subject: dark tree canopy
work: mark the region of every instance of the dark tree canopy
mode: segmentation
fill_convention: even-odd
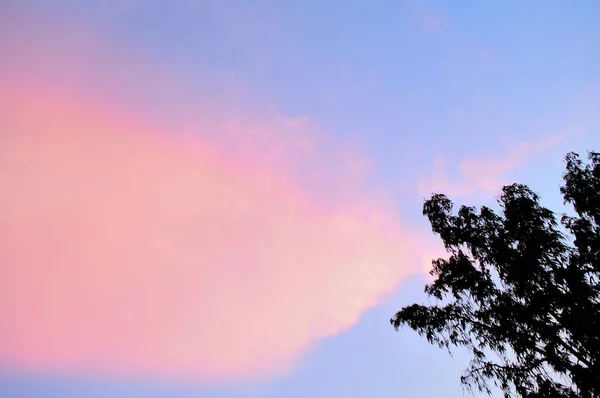
[[[449,349],[454,346],[466,347],[473,357],[461,380],[467,387],[489,392],[491,384],[503,388],[505,396],[540,397],[600,397],[600,153],[589,152],[589,162],[583,162],[576,153],[568,153],[561,191],[565,203],[572,206],[574,216],[563,215],[559,222],[553,212],[541,206],[537,195],[524,185],[516,184],[505,186],[498,201],[501,208],[501,215],[486,206],[479,208],[463,206],[454,215],[452,202],[443,194],[436,194],[424,203],[423,212],[429,219],[434,233],[440,236],[450,257],[432,261],[434,282],[424,287],[427,295],[436,300],[434,305],[415,304],[402,308],[391,320],[393,327],[407,326],[426,338],[430,343]]]

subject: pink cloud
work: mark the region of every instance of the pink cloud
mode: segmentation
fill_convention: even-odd
[[[443,157],[436,157],[433,176],[421,179],[418,183],[418,190],[423,195],[429,195],[434,192],[438,192],[453,196],[483,195],[496,194],[502,186],[512,182],[510,173],[535,155],[547,149],[576,132],[570,131],[565,133],[555,134],[536,142],[522,142],[511,147],[506,156],[478,157],[467,157],[460,161],[455,172],[451,173]]]
[[[379,302],[405,276],[413,271],[420,242],[404,233],[384,192],[369,191],[364,183],[368,162],[355,152],[323,144],[322,136],[307,118],[289,118],[224,107],[178,88],[178,83],[111,47],[87,34],[63,34],[54,26],[44,34],[16,31],[29,45],[25,50],[12,42],[11,64],[0,69],[0,243],[0,367],[16,371],[53,371],[128,376],[198,379],[257,377],[283,373],[317,339],[339,333],[356,323],[362,313]]]
[[[422,5],[415,6],[416,19],[419,27],[424,30],[431,32],[441,32],[446,31],[447,19],[440,10],[431,7],[427,7]]]

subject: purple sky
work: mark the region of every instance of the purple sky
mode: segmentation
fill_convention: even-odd
[[[388,320],[401,306],[424,300],[425,266],[440,250],[419,207],[432,191],[445,192],[458,203],[490,204],[504,183],[529,183],[551,208],[562,204],[558,193],[565,152],[600,148],[600,3],[593,1],[466,2],[420,1],[165,1],[107,0],[102,2],[10,0],[0,3],[0,105],[0,173],[10,188],[0,191],[0,249],[9,254],[0,262],[0,396],[24,398],[51,397],[212,397],[218,398],[285,397],[463,397],[459,378],[469,358],[459,352],[452,358],[408,330],[393,332]],[[165,204],[174,207],[160,224],[143,221],[137,230],[128,215],[77,223],[70,229],[55,225],[89,212],[93,189],[111,190],[122,169],[129,179],[115,205],[95,207],[114,213],[138,208],[141,221]],[[159,253],[181,265],[182,279],[160,284],[162,262],[144,257],[145,250],[179,234],[183,224],[169,218],[192,215],[199,220],[190,234],[220,233],[208,248],[171,243]],[[114,274],[81,272],[76,268],[92,239],[73,242],[74,231],[82,230],[108,245],[127,245],[130,257],[117,250],[97,257]],[[139,278],[146,292],[139,303],[132,298],[133,322],[115,306],[89,307],[104,299],[103,289],[123,295],[140,293]],[[51,198],[61,212],[42,226],[32,213]],[[182,322],[180,327],[153,326],[138,310],[158,307],[162,323]],[[220,202],[225,192],[243,196],[239,213]],[[45,246],[42,230],[56,237],[56,248]],[[184,298],[180,283],[203,292]],[[58,181],[64,185],[47,187],[43,181]],[[180,357],[160,356],[177,349]],[[215,199],[207,199],[206,191],[215,189]],[[204,278],[201,282],[187,283],[184,278]],[[27,302],[27,289],[38,289]],[[186,183],[203,179],[195,189]]]

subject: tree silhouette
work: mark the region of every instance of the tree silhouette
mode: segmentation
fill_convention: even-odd
[[[434,233],[440,236],[450,257],[432,261],[434,282],[424,288],[428,296],[435,299],[435,305],[414,304],[403,308],[390,320],[395,329],[405,325],[416,331],[431,343],[449,349],[454,346],[466,347],[473,357],[460,381],[469,388],[491,393],[490,386],[495,385],[504,391],[506,397],[600,397],[600,153],[589,152],[589,162],[583,163],[576,153],[566,155],[566,168],[561,189],[565,204],[573,205],[574,216],[563,215],[559,223],[554,213],[540,205],[538,196],[525,185],[515,184],[504,187],[498,202],[501,208],[501,215],[484,206],[477,211],[474,207],[462,206],[454,216],[452,203],[444,194],[436,194],[424,203],[423,214],[428,217]]]

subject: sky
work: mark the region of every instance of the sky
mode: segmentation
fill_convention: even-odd
[[[504,183],[523,182],[542,195],[544,205],[563,211],[558,191],[565,153],[600,149],[600,4],[596,1],[469,2],[465,1],[279,1],[107,0],[102,2],[11,0],[0,2],[0,395],[4,397],[207,397],[211,398],[404,397],[469,397],[458,381],[470,358],[461,350],[451,357],[406,328],[395,332],[388,321],[401,306],[428,300],[423,292],[431,260],[445,254],[421,212],[422,201],[434,192],[445,193],[458,204],[493,204]]]

